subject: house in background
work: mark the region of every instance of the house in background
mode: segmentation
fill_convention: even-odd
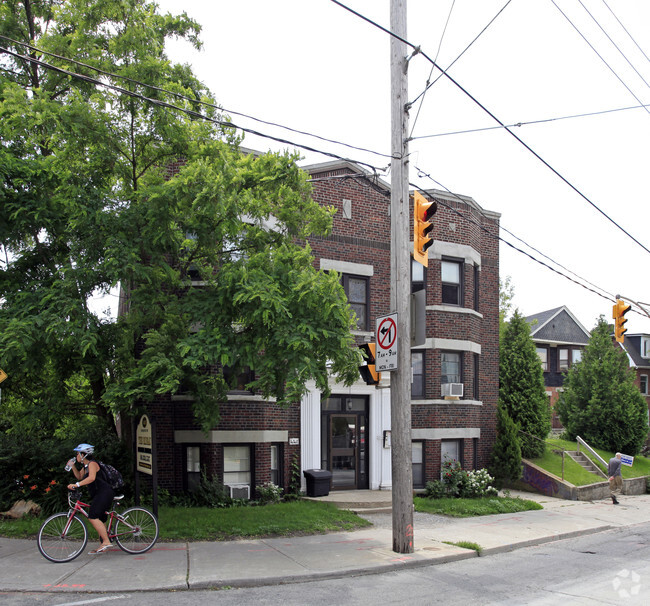
[[[546,392],[549,397],[549,404],[552,414],[552,428],[561,430],[562,426],[554,409],[564,382],[564,374],[572,364],[582,359],[582,352],[589,341],[590,333],[576,318],[565,305],[557,308],[535,314],[525,318],[531,328],[531,336],[535,344],[543,369]]]
[[[649,421],[650,419],[650,388],[649,384],[650,370],[650,334],[625,334],[623,343],[617,343],[627,354],[630,366],[635,370],[636,378],[635,382],[649,407]]]
[[[499,214],[482,209],[472,198],[432,190],[426,195],[439,203],[434,219],[428,269],[413,261],[410,290],[426,290],[426,338],[423,345],[412,349],[412,453],[414,486],[422,489],[427,481],[440,478],[441,463],[447,457],[460,461],[465,469],[487,467],[496,435],[496,410],[498,391]],[[175,493],[194,489],[202,471],[253,499],[255,487],[270,481],[287,489],[297,464],[305,488],[304,469],[326,469],[332,473],[331,490],[392,488],[390,444],[390,373],[383,373],[379,386],[367,385],[361,378],[349,388],[331,380],[331,395],[325,398],[312,382],[301,402],[284,409],[246,390],[247,377],[241,378],[240,387],[220,403],[221,420],[206,435],[193,420],[191,397],[181,393],[164,395],[146,405],[155,420],[159,486]],[[354,333],[357,345],[374,341],[376,317],[390,313],[390,251],[391,245],[390,186],[349,161],[334,161],[305,167],[312,180],[314,201],[337,208],[330,236],[309,238],[316,268],[325,271],[337,271],[359,322]]]

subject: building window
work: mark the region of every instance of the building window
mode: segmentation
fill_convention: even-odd
[[[474,368],[474,375],[473,396],[474,400],[479,401],[480,399],[480,391],[479,387],[480,383],[480,358],[479,354],[473,354]]]
[[[474,310],[478,312],[479,311],[479,307],[480,295],[479,297],[480,289],[480,274],[479,265],[474,265]]]
[[[413,484],[413,488],[425,488],[424,462],[424,458],[423,454],[424,450],[424,443],[420,441],[414,441],[412,444],[412,462]]]
[[[579,363],[582,359],[582,350],[580,349],[576,349],[572,350],[572,364],[574,364]]]
[[[641,343],[641,353],[642,357],[646,358],[650,358],[650,338],[642,338]]]
[[[224,366],[223,371],[223,376],[231,391],[250,392],[247,388],[248,384],[255,380],[255,372],[251,370],[248,366],[241,367],[235,366],[232,367]]]
[[[541,362],[543,371],[545,372],[548,371],[548,349],[543,347],[537,347],[536,350]]]
[[[283,444],[271,444],[271,453],[270,474],[271,482],[277,486],[283,486],[282,470],[283,450]]]
[[[441,265],[442,297],[442,303],[445,304],[462,306],[462,285],[461,281],[462,273],[462,262],[454,261],[442,260]]]
[[[640,392],[645,395],[648,395],[648,375],[640,375]]]
[[[441,352],[441,384],[452,383],[462,383],[462,360],[460,352]]]
[[[441,475],[442,473],[442,465],[446,462],[458,462],[462,467],[462,440],[456,439],[458,440],[441,440]]]
[[[424,362],[424,351],[414,351],[411,353],[412,367],[412,372],[411,395],[414,398],[423,398],[425,395]]]
[[[369,279],[366,277],[356,276],[352,276],[344,274],[342,278],[343,287],[349,303],[356,315],[357,321],[357,330],[368,330],[369,322],[369,315],[368,311],[369,307]]]
[[[411,292],[416,292],[425,289],[426,277],[426,270],[424,266],[416,260],[412,259],[411,264]]]
[[[185,485],[187,491],[192,492],[196,490],[200,483],[201,470],[200,451],[200,446],[187,446],[185,450],[186,461],[185,470]]]
[[[251,450],[249,446],[237,445],[239,446],[223,446],[223,453],[224,485],[251,485]]]
[[[558,349],[558,371],[567,370],[569,367],[569,350],[565,348],[560,348],[562,349]]]

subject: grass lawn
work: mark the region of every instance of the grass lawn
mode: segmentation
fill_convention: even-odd
[[[604,481],[604,478],[592,473],[588,472],[577,463],[565,455],[564,460],[564,477],[562,473],[562,455],[556,453],[548,446],[543,456],[535,459],[530,459],[533,463],[553,474],[576,486],[581,486]],[[552,448],[557,448],[554,444]]]
[[[631,478],[645,476],[650,476],[650,459],[640,456],[635,456],[633,466],[629,467],[625,465],[622,466],[622,474],[624,478]],[[557,438],[548,438],[547,444],[556,449],[561,449],[573,451],[577,450],[577,443]],[[615,454],[615,452],[606,451],[598,448],[593,448],[607,463]],[[599,462],[593,459],[588,452],[584,453],[597,464],[602,467]],[[581,453],[585,450],[581,448]],[[557,473],[549,469],[552,473]]]
[[[423,497],[414,497],[415,511],[457,517],[466,517],[479,516],[503,513],[512,513],[524,511],[544,509],[538,502],[518,498],[502,497],[487,497],[474,499],[458,498],[451,498],[431,499]]]

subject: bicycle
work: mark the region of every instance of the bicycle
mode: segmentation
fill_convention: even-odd
[[[79,491],[71,491],[68,495],[69,511],[54,514],[45,520],[39,531],[37,542],[40,553],[47,559],[56,563],[70,562],[83,552],[88,542],[88,531],[82,517],[88,518],[88,504],[80,500],[81,495]],[[143,507],[132,507],[120,514],[115,509],[124,495],[114,496],[112,510],[106,512],[109,517],[107,530],[109,539],[116,542],[123,551],[130,554],[142,554],[151,549],[158,539],[159,527],[155,516]]]

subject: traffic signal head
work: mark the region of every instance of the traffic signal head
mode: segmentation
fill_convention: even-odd
[[[429,201],[420,192],[414,191],[414,229],[413,233],[414,245],[414,259],[424,266],[428,266],[428,248],[432,245],[433,241],[429,234],[433,228],[431,220],[437,209],[437,203]]]
[[[360,345],[359,346],[366,359],[366,363],[358,367],[362,378],[367,385],[377,385],[381,379],[381,373],[377,372],[375,368],[375,361],[376,343],[369,343]]]
[[[624,342],[624,333],[628,331],[624,326],[627,321],[623,316],[631,309],[631,305],[627,304],[621,299],[617,299],[613,307],[613,318],[615,321],[615,337],[616,341],[621,343]]]

